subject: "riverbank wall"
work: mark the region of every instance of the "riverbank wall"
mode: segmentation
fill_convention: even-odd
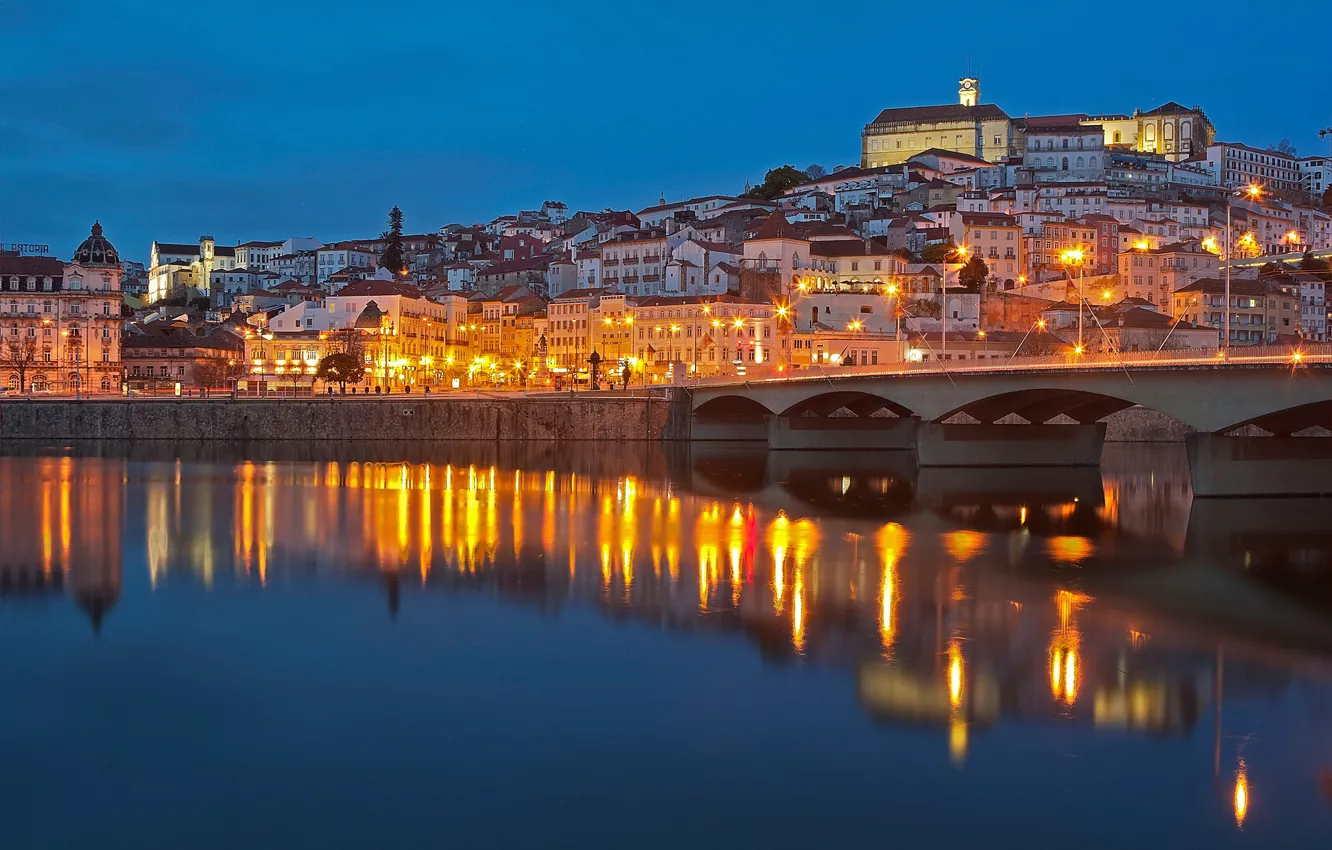
[[[482,397],[478,398],[403,396],[369,399],[336,398],[272,399],[180,399],[0,400],[0,440],[111,441],[175,440],[180,441],[423,441],[683,441],[691,439],[691,416],[688,396],[685,390],[666,389],[633,396],[598,394]],[[1182,443],[1191,429],[1167,416],[1142,408],[1131,408],[1106,418],[1106,442],[1145,443]]]
[[[689,439],[688,399],[679,391],[666,390],[633,396],[588,394],[467,398],[409,395],[373,399],[329,398],[282,399],[56,400],[7,400],[0,403],[0,440],[61,440],[308,441],[314,439],[333,441],[665,441]]]

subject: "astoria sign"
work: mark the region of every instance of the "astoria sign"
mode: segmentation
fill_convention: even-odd
[[[1,244],[0,247],[9,252],[25,256],[45,256],[50,254],[50,247],[48,244],[34,243],[16,243]]]

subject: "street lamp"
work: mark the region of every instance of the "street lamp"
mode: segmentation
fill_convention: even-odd
[[[1232,216],[1230,199],[1234,197],[1246,197],[1257,200],[1261,195],[1261,187],[1256,184],[1250,184],[1237,190],[1227,197],[1226,208],[1226,242],[1225,259],[1226,267],[1225,271],[1223,333],[1223,343],[1222,348],[1223,356],[1228,357],[1230,346],[1231,282],[1232,249],[1231,220]]]
[[[1061,260],[1065,267],[1076,264],[1079,268],[1078,291],[1078,343],[1075,350],[1075,354],[1082,354],[1085,349],[1084,345],[1083,314],[1085,297],[1083,290],[1083,284],[1085,277],[1085,265],[1083,265],[1084,253],[1081,249],[1072,249],[1064,251],[1061,255]]]

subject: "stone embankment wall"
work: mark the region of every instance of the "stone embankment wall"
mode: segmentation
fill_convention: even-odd
[[[661,391],[645,397],[587,395],[484,398],[428,398],[407,395],[383,399],[318,398],[295,400],[132,400],[40,401],[8,400],[0,403],[0,439],[69,440],[298,440],[465,440],[469,441],[544,440],[679,440],[688,438],[688,401],[674,391]]]

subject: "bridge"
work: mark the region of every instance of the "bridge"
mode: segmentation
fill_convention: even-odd
[[[1138,406],[1170,417],[1191,433],[1187,438],[1195,492],[1201,495],[1332,494],[1332,489],[1332,363],[1332,345],[1303,350],[1284,348],[1248,349],[1222,358],[1214,352],[1169,352],[894,365],[890,367],[818,368],[760,377],[701,380],[691,387],[691,440],[764,440],[771,449],[876,449],[914,451],[920,467],[1098,465],[1108,416]]]

